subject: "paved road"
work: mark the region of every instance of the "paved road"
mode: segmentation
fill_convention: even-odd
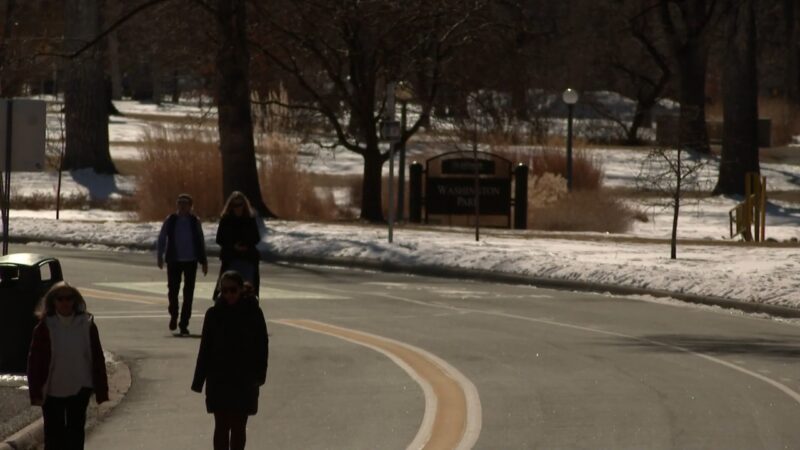
[[[402,449],[429,441],[429,448],[473,447],[484,449],[551,448],[632,449],[692,448],[749,449],[796,448],[800,438],[800,373],[796,362],[800,352],[800,326],[726,313],[597,295],[512,286],[325,268],[264,265],[262,269],[262,305],[269,319],[271,350],[268,384],[261,394],[261,412],[248,423],[250,448],[309,449]],[[212,418],[204,412],[203,397],[189,390],[198,338],[174,338],[167,329],[164,274],[156,269],[152,255],[102,253],[60,249],[46,251],[61,257],[67,279],[91,293],[88,306],[97,316],[104,346],[129,363],[134,381],[126,399],[89,435],[88,449],[210,448]],[[199,332],[213,277],[201,280],[191,329]]]

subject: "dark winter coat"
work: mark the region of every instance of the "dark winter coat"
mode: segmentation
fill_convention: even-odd
[[[172,213],[164,220],[162,235],[159,236],[157,254],[160,259],[163,253],[165,249],[165,259],[167,263],[174,262],[176,258],[175,240],[174,236],[178,214]],[[190,214],[192,237],[196,258],[202,264],[207,264],[207,259],[204,238],[199,218],[195,214]]]
[[[34,329],[28,359],[27,374],[30,400],[32,404],[41,404],[45,396],[44,389],[50,373],[51,351],[51,343],[50,332],[45,320],[41,320]],[[92,357],[92,375],[93,389],[98,404],[109,400],[107,374],[103,350],[100,342],[98,329],[92,317],[90,317],[89,337]]]
[[[260,259],[260,256],[256,246],[260,240],[260,235],[255,217],[243,216],[237,216],[233,214],[229,214],[223,216],[220,220],[216,237],[216,242],[220,247],[220,258],[224,265],[235,259],[240,259],[257,264]],[[245,251],[240,251],[235,248],[236,244],[241,244],[247,247]]]
[[[201,392],[204,382],[206,386],[206,406],[209,413],[220,411],[233,411],[253,415],[257,413],[259,388],[266,380],[268,360],[268,338],[266,322],[256,298],[243,298],[232,306],[223,301],[219,301],[206,312],[192,387],[195,392]]]

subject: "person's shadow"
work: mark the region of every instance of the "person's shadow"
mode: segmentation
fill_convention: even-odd
[[[192,333],[186,334],[185,334],[174,333],[170,335],[170,337],[188,339],[197,339],[201,338],[201,335]]]

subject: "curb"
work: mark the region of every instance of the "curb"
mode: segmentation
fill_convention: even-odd
[[[94,407],[96,411],[87,418],[86,430],[89,430],[96,425],[98,421],[107,416],[113,408],[119,404],[126,394],[131,384],[130,368],[123,361],[115,357],[111,364],[116,366],[109,379],[109,388],[110,400],[102,405]],[[43,419],[40,418],[0,442],[0,450],[33,450],[44,442],[44,430]]]
[[[39,444],[43,442],[43,419],[39,417],[39,419],[20,430],[8,438],[3,442],[0,443],[0,450],[28,450],[35,449]]]
[[[737,300],[714,296],[707,296],[657,289],[633,287],[575,280],[558,279],[484,270],[430,265],[415,265],[369,259],[324,257],[281,254],[269,251],[262,251],[262,261],[332,266],[447,278],[475,280],[510,284],[525,285],[556,289],[589,292],[608,293],[616,295],[647,295],[660,298],[670,298],[690,303],[733,309],[748,313],[759,313],[784,318],[800,318],[800,308],[796,308]],[[139,250],[154,250],[154,245],[109,243],[98,241],[94,243],[118,248],[122,247]],[[86,242],[76,239],[56,239],[48,242],[78,245]],[[11,238],[12,242],[27,243],[40,241],[35,239]],[[218,249],[211,248],[207,250],[207,256],[218,256]]]
[[[733,309],[748,313],[758,313],[785,318],[800,318],[800,309],[781,306],[735,300],[716,296],[705,296],[664,290],[624,286],[574,280],[565,280],[475,269],[460,268],[430,265],[416,265],[365,259],[320,257],[312,256],[284,255],[269,253],[263,260],[269,262],[280,262],[300,264],[322,265],[370,270],[447,278],[473,280],[565,290],[587,292],[608,293],[616,295],[647,295],[660,298],[671,298],[689,303]]]

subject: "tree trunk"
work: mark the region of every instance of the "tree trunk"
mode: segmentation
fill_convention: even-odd
[[[521,70],[516,70],[512,76],[513,78],[511,82],[511,104],[513,112],[515,118],[524,121],[529,119],[527,99],[527,87],[526,78]]]
[[[180,78],[177,70],[173,70],[171,75],[171,83],[170,87],[171,93],[171,103],[178,104],[180,100],[181,89],[180,88]]]
[[[123,95],[122,75],[120,66],[119,41],[117,31],[113,30],[108,36],[108,58],[111,86],[111,99],[116,100],[121,100]],[[112,19],[120,16],[122,11],[120,0],[107,0],[107,6],[109,10],[109,15]]]
[[[677,151],[677,163],[676,186],[673,195],[673,220],[671,236],[671,259],[676,259],[677,255],[677,234],[679,217],[682,182],[682,178],[683,176],[681,166],[682,151],[679,147]]]
[[[108,100],[101,54],[98,48],[94,46],[68,62],[66,67],[64,92],[66,140],[63,168],[69,170],[92,168],[98,173],[117,173],[109,151],[108,114]],[[87,42],[99,34],[100,16],[98,0],[65,0],[65,50],[69,53],[74,52]]]
[[[742,0],[731,12],[727,32],[726,52],[724,61],[723,84],[724,107],[723,130],[723,141],[718,180],[714,194],[745,194],[745,173],[759,171],[758,150],[758,126],[756,44],[756,32],[753,0]]]
[[[684,46],[677,56],[678,60],[680,113],[679,124],[679,143],[682,148],[706,154],[710,153],[710,149],[705,114],[705,87],[707,63],[707,51],[704,43],[695,40]]]
[[[627,145],[638,145],[642,143],[638,136],[639,129],[644,125],[645,119],[650,116],[652,108],[654,105],[655,101],[648,98],[646,99],[639,99],[636,105],[634,114],[631,125],[627,131],[626,142]]]
[[[14,22],[16,19],[16,10],[17,4],[16,0],[7,0],[5,5],[3,27],[2,35],[0,35],[0,95],[8,98],[14,96],[15,92],[10,88],[12,83],[13,75],[12,65],[8,59],[7,52]]]
[[[800,103],[800,48],[798,48],[797,19],[797,9],[796,0],[783,0],[785,27],[784,33],[786,54],[785,93],[787,97],[792,103]]]
[[[383,161],[376,141],[369,143],[364,155],[364,164],[362,184],[362,201],[360,218],[370,222],[381,222],[384,220],[382,208],[382,167]]]
[[[249,72],[249,53],[247,44],[245,0],[217,0],[216,18],[219,32],[219,44],[216,61],[217,81],[216,98],[218,110],[218,126],[223,178],[223,195],[226,199],[233,191],[241,191],[246,195],[254,207],[263,217],[275,217],[263,201],[259,183],[255,154],[250,99]]]

